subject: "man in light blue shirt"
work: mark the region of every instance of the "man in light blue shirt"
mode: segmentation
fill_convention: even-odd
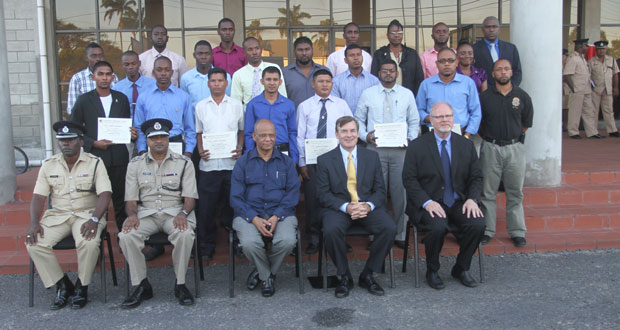
[[[439,70],[438,74],[430,77],[422,82],[416,99],[420,118],[425,124],[430,127],[430,110],[434,104],[441,102],[445,102],[451,105],[454,111],[454,124],[459,124],[464,136],[468,138],[477,133],[480,123],[482,117],[479,97],[475,83],[472,79],[456,72],[456,68],[458,65],[456,55],[452,49],[445,48],[439,51],[436,62]]]
[[[379,80],[369,72],[363,69],[363,58],[361,46],[354,44],[348,46],[344,52],[345,56],[344,62],[348,65],[348,70],[340,74],[333,79],[333,84],[332,95],[339,97],[345,100],[353,113],[354,113],[357,108],[357,104],[362,93],[366,89],[372,86],[379,84]]]
[[[196,67],[184,73],[181,79],[180,88],[188,94],[190,95],[191,105],[191,109],[195,112],[195,107],[198,102],[205,99],[211,95],[208,85],[208,72],[213,67],[212,63],[213,55],[211,44],[205,40],[200,40],[195,44],[193,56],[196,62]],[[226,96],[230,96],[231,76],[227,73],[226,78],[228,85],[225,92]]]
[[[133,51],[127,51],[121,55],[121,63],[127,77],[120,81],[113,86],[112,89],[121,92],[126,95],[130,103],[131,117],[133,118],[138,97],[142,94],[146,94],[147,91],[150,91],[156,87],[156,84],[154,79],[141,75],[139,70],[140,70],[141,63],[139,59],[139,55]]]
[[[396,84],[396,79],[398,75],[397,64],[390,58],[381,64],[379,71],[379,78],[380,84],[367,89],[362,93],[354,115],[359,123],[359,136],[368,144],[368,148],[378,152],[381,163],[383,178],[390,193],[397,233],[395,243],[397,247],[404,248],[405,228],[406,224],[405,217],[405,192],[402,180],[402,171],[406,149],[406,145],[395,147],[382,147],[380,137],[375,137],[375,125],[391,123],[406,123],[407,129],[407,140],[411,141],[417,138],[419,130],[419,117],[413,93],[408,89]]]

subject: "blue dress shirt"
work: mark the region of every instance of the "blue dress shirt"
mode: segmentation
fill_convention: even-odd
[[[189,94],[190,98],[191,106],[190,104],[192,110],[195,111],[195,107],[198,102],[212,95],[208,86],[208,75],[204,75],[199,72],[195,66],[194,68],[190,70],[183,74],[181,78],[180,88],[184,91]],[[231,77],[227,72],[226,77],[228,84],[225,93],[226,95],[230,96],[231,86]]]
[[[491,50],[492,48],[491,44],[494,44],[498,57],[498,59],[500,59],[499,42],[499,38],[496,38],[494,42],[491,42],[485,38],[483,38],[484,41],[487,46],[488,50],[489,50],[489,54],[491,54]]]
[[[297,145],[297,128],[295,107],[293,102],[280,94],[273,105],[266,100],[263,92],[250,101],[247,105],[246,110],[244,126],[244,132],[246,153],[255,147],[255,144],[252,135],[255,123],[261,119],[268,119],[273,122],[277,134],[275,144],[277,145],[285,143],[289,143],[289,155],[296,164],[299,160],[299,155]]]
[[[170,137],[174,137],[183,134],[185,138],[185,147],[184,152],[192,153],[196,145],[195,119],[193,110],[190,106],[190,99],[188,94],[171,84],[165,92],[161,90],[156,85],[148,91],[141,95],[138,100],[134,117],[134,127],[139,129],[143,122],[150,119],[159,118],[164,118],[170,120],[173,126],[170,132]],[[146,151],[146,138],[142,131],[140,131],[136,144],[139,152]]]
[[[348,70],[333,78],[333,82],[332,95],[339,97],[345,100],[354,115],[357,108],[357,105],[361,95],[364,90],[372,86],[377,85],[380,83],[377,77],[376,77],[369,72],[363,70],[357,78]]]
[[[112,89],[121,92],[126,95],[130,103],[131,116],[133,119],[136,104],[136,100],[133,100],[133,87],[134,82],[130,81],[127,77],[112,86]],[[156,82],[154,79],[141,75],[135,83],[137,87],[138,93],[138,99],[144,93],[146,93],[152,89],[150,88],[156,88]]]
[[[263,217],[277,216],[280,221],[289,216],[295,216],[295,208],[299,201],[300,187],[300,182],[293,160],[274,149],[270,161],[265,161],[261,158],[256,149],[252,149],[238,159],[232,172],[231,181],[230,204],[234,211],[236,217],[240,217],[249,222],[256,216]]]

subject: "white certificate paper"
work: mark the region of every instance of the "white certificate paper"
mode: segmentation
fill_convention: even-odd
[[[461,129],[460,124],[454,124],[452,130],[452,132],[457,134],[461,135]],[[432,131],[434,129],[431,125],[430,127],[430,131]]]
[[[182,146],[183,146],[182,142],[169,142],[169,150],[175,153],[183,155],[183,150]]]
[[[97,140],[109,140],[116,144],[127,144],[131,142],[131,135],[130,128],[132,124],[132,118],[98,118],[98,133]]]
[[[335,148],[338,144],[338,139],[334,138],[324,138],[320,139],[305,139],[305,156],[306,164],[308,165],[317,163],[317,158],[321,155]]]
[[[376,124],[374,127],[375,131],[374,134],[376,138],[377,147],[402,147],[408,145],[407,136],[407,123],[403,122],[393,123]]]
[[[210,159],[232,158],[233,155],[232,150],[235,150],[237,146],[237,131],[229,131],[220,133],[202,134],[203,149],[210,151]]]

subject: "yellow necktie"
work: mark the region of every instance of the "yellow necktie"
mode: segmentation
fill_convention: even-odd
[[[351,202],[358,202],[357,185],[355,165],[354,164],[351,153],[350,152],[348,156],[347,177],[347,188],[351,196]]]

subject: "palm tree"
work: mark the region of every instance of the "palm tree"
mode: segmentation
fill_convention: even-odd
[[[294,5],[292,10],[289,10],[288,16],[289,20],[291,26],[296,26],[305,25],[301,20],[308,18],[308,19],[312,17],[312,15],[306,12],[303,12],[300,10],[301,4],[297,4],[299,5]],[[279,12],[285,16],[280,18],[276,21],[276,25],[285,28],[287,21],[287,12],[286,8],[278,8]],[[285,36],[287,32],[286,29],[280,29],[280,33],[281,37]],[[295,39],[298,35],[294,35]]]
[[[135,28],[137,25],[137,10],[135,9],[137,6],[136,0],[103,0],[101,4],[101,8],[108,8],[104,14],[104,20],[111,21],[115,15],[119,15],[119,22],[117,27],[118,29],[131,28]],[[123,43],[122,32],[119,32],[120,36],[121,50],[123,47]]]

